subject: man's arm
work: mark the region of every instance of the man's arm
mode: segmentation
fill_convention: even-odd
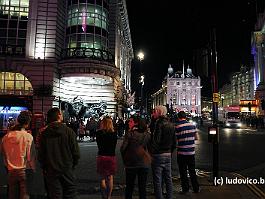
[[[131,131],[127,131],[125,134],[122,145],[121,144],[120,151],[123,156],[125,152],[128,145],[128,136],[130,132]]]
[[[44,131],[43,133],[40,137],[39,141],[39,145],[37,157],[39,162],[42,169],[45,169],[45,161],[44,163],[45,159],[46,149],[45,150],[46,144],[46,139],[44,134],[46,133]]]
[[[27,156],[28,165],[29,169],[31,169],[35,171],[36,167],[35,164],[36,166],[36,154],[35,145],[33,141],[34,140],[32,140],[29,146],[29,151],[27,153],[28,158]]]
[[[195,136],[195,140],[198,140],[198,132],[196,130],[194,136]]]

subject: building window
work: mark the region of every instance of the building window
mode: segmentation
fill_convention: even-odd
[[[8,0],[3,0],[1,1],[0,2],[0,10],[4,16],[5,15],[13,16],[15,17],[28,16],[28,14],[29,0],[16,0],[12,1]]]
[[[0,72],[0,94],[6,94],[25,95],[32,95],[33,93],[33,89],[31,84],[29,81],[25,76],[20,73],[4,72]]]
[[[14,48],[14,45],[15,46],[19,46],[23,48],[25,48],[28,15],[29,0],[1,0],[0,3],[0,37],[1,53],[15,54],[18,53]],[[10,45],[14,49],[8,49]],[[25,53],[24,52],[24,49],[23,49],[21,54]]]
[[[79,6],[77,5],[73,5],[69,8],[68,13],[68,23],[67,23],[70,28],[70,26],[81,25],[85,26],[87,25],[100,27],[101,28],[107,30],[107,11],[103,8],[97,5],[90,5],[80,4]]]

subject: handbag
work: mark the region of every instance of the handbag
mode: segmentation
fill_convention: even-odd
[[[143,146],[144,145],[139,145],[139,147],[137,147],[136,153],[141,157],[142,157],[145,164],[150,164],[152,159],[152,158],[150,154]]]
[[[135,145],[130,143],[127,147],[125,151],[122,154],[122,158],[125,165],[130,165],[134,163],[135,162],[143,160],[144,164],[149,165],[151,163],[152,159],[152,158],[149,152],[145,149],[143,145]]]

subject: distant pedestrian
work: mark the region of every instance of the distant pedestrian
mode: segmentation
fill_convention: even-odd
[[[90,131],[89,132],[90,138],[91,141],[95,141],[96,133],[98,126],[98,124],[94,117],[91,117],[87,122],[86,126],[86,130]]]
[[[126,176],[126,182],[125,199],[132,199],[136,176],[138,178],[138,182],[139,198],[142,199],[146,199],[146,187],[148,171],[148,167],[150,166],[151,161],[151,157],[148,151],[148,146],[150,139],[150,135],[147,131],[147,126],[144,120],[138,117],[134,117],[133,123],[131,119],[130,125],[130,129],[125,135],[123,143],[120,149],[122,155],[125,168]]]
[[[117,166],[117,162],[115,154],[115,152],[117,141],[117,132],[114,131],[114,128],[112,120],[110,117],[107,117],[103,118],[100,124],[100,128],[96,133],[96,140],[98,148],[97,165],[97,172],[100,176],[100,186],[102,197],[104,199],[110,199],[112,194],[113,184],[113,176],[116,172]]]
[[[79,141],[84,140],[85,134],[85,130],[86,132],[85,127],[85,126],[83,122],[84,121],[79,121],[79,125],[78,134]]]
[[[124,122],[122,118],[118,118],[118,120],[116,124],[117,125],[117,129],[118,137],[121,138],[123,137],[124,133],[125,126]]]
[[[153,115],[153,120],[156,119],[154,124],[153,133],[151,130],[151,141],[152,161],[152,165],[151,163],[153,174],[154,191],[155,193],[156,199],[162,199],[163,197],[162,188],[162,184],[165,183],[166,187],[166,199],[173,199],[173,187],[171,169],[171,163],[172,153],[176,147],[176,142],[174,125],[169,120],[167,116],[167,108],[164,106],[156,106]]]
[[[19,115],[17,119],[17,124],[3,137],[2,142],[2,149],[3,159],[6,167],[8,171],[8,199],[16,199],[16,189],[17,183],[19,186],[19,191],[20,199],[28,199],[29,197],[26,186],[26,169],[31,169],[35,170],[35,148],[32,135],[26,131],[29,126],[31,119],[31,113],[28,111],[22,111]]]
[[[186,115],[184,111],[180,111],[178,114],[178,121],[176,125],[176,129],[177,147],[177,158],[179,169],[180,174],[182,191],[180,191],[180,194],[185,194],[189,192],[189,182],[187,172],[188,169],[190,177],[194,193],[198,193],[200,190],[195,170],[195,140],[197,140],[197,133],[196,128],[193,124],[188,122],[186,119]]]
[[[38,158],[43,169],[44,177],[46,181],[48,190],[49,197],[53,199],[56,198],[67,198],[72,199],[76,198],[76,184],[75,180],[74,171],[80,157],[79,147],[77,142],[75,133],[72,129],[68,127],[63,123],[63,116],[61,110],[58,108],[51,108],[47,113],[47,128],[43,132],[40,139],[40,144],[39,149]]]

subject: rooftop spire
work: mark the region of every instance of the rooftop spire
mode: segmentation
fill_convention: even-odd
[[[182,78],[185,78],[185,72],[184,59],[183,61],[183,71]]]

